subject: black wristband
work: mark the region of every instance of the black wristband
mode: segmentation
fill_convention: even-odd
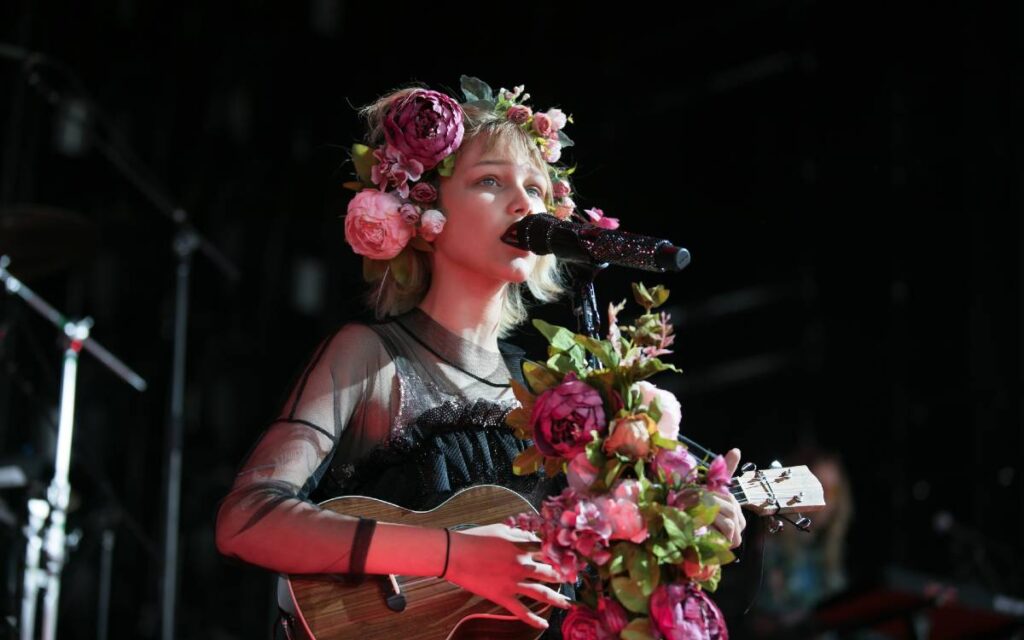
[[[445,578],[447,571],[449,563],[451,540],[450,532],[448,528],[445,528],[444,530],[446,534],[446,550],[444,566],[442,573],[439,576],[439,578]]]
[[[360,517],[357,527],[352,547],[349,570],[348,573],[351,577],[357,578],[365,573],[365,566],[369,548],[372,537],[376,524],[376,520],[364,518]]]

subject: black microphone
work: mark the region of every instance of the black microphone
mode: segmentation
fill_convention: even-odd
[[[690,263],[690,253],[684,248],[676,247],[669,241],[560,219],[545,213],[528,215],[508,228],[501,238],[504,243],[541,255],[552,254],[564,260],[585,262],[593,264],[607,263],[655,272],[680,271]]]

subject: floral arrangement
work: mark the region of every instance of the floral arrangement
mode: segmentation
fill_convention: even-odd
[[[556,165],[564,149],[574,145],[563,129],[573,118],[556,108],[535,112],[526,102],[530,97],[520,85],[511,90],[501,89],[496,93],[483,80],[463,75],[460,83],[464,99],[462,105],[447,94],[427,89],[398,92],[384,114],[382,124],[384,143],[374,149],[362,143],[353,145],[351,155],[358,179],[344,185],[357,192],[349,204],[345,220],[345,238],[356,253],[364,256],[364,272],[370,280],[389,267],[401,284],[410,267],[411,251],[432,251],[431,243],[443,230],[446,219],[437,206],[439,178],[452,176],[456,154],[465,136],[465,107],[495,113],[521,127],[534,142],[547,163],[553,187],[547,208],[562,220],[574,215],[582,220],[607,228],[617,228],[618,222],[595,207],[577,214],[569,179],[575,169]]]
[[[513,462],[516,474],[566,472],[569,488],[545,501],[539,513],[520,514],[508,523],[539,535],[543,560],[553,566],[565,582],[585,581],[579,599],[562,624],[563,637],[571,640],[728,638],[722,614],[706,593],[717,589],[722,565],[734,560],[726,537],[711,526],[719,509],[711,494],[728,495],[730,477],[723,457],[698,461],[678,439],[682,409],[674,395],[644,380],[661,371],[681,372],[658,358],[667,354],[675,338],[667,312],[655,312],[668,298],[668,289],[633,284],[634,299],[645,310],[632,325],[619,325],[617,318],[626,302],[609,305],[607,340],[595,339],[534,319],[534,324],[549,340],[548,361],[523,366],[529,388],[511,381],[521,407],[511,412],[507,420],[519,438],[533,441]]]

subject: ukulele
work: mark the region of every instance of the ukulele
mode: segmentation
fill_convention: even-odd
[[[308,640],[322,640],[399,638],[403,640],[536,640],[543,632],[526,624],[499,605],[438,577],[368,576],[359,584],[354,584],[343,574],[329,575],[289,575],[284,584],[293,606],[296,636]],[[480,485],[461,490],[437,507],[428,511],[413,511],[377,499],[359,496],[343,496],[320,503],[322,508],[351,516],[408,525],[457,530],[503,522],[511,516],[536,509],[523,497],[511,490],[496,485]],[[805,466],[752,471],[734,478],[729,489],[743,507],[763,516],[816,511],[825,507],[821,485]],[[522,602],[536,614],[546,618],[551,614],[552,605],[524,598]]]

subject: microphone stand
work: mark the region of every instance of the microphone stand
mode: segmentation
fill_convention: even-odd
[[[62,570],[65,563],[69,537],[66,532],[66,516],[71,490],[69,475],[74,423],[78,358],[82,348],[90,352],[101,362],[138,391],[146,390],[146,382],[98,343],[90,339],[93,319],[69,320],[6,270],[11,260],[6,256],[0,256],[0,278],[9,293],[20,297],[39,313],[64,332],[69,341],[64,355],[57,442],[55,454],[54,473],[45,499],[31,498],[28,504],[29,522],[24,531],[27,541],[21,614],[21,640],[33,640],[39,592],[44,591],[42,637],[46,640],[54,640],[56,636]],[[39,566],[45,560],[45,569]]]
[[[167,456],[164,474],[165,511],[163,522],[163,552],[161,588],[161,640],[172,640],[174,636],[177,586],[178,553],[184,424],[185,375],[191,257],[199,249],[221,272],[229,282],[235,282],[241,277],[238,268],[215,246],[194,228],[185,209],[174,204],[148,172],[142,169],[142,163],[116,135],[105,138],[102,131],[85,116],[69,115],[90,129],[91,140],[111,164],[164,216],[176,225],[172,247],[177,258],[170,418],[167,433]],[[46,56],[34,54],[26,59],[22,66],[27,82],[51,105],[58,106],[62,98],[61,92],[42,76],[39,69],[47,66],[57,69],[69,79],[77,94],[86,100],[89,107],[113,133],[117,130],[85,91],[75,75],[66,65]]]

